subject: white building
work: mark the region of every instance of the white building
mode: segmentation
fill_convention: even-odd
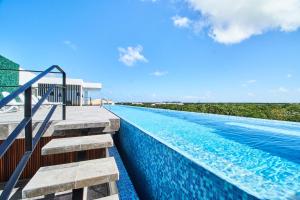
[[[89,92],[94,91],[100,91],[102,87],[102,83],[97,83],[85,82],[81,79],[72,79],[67,77],[66,81],[67,85],[67,97],[66,99],[67,105],[75,105],[79,106],[88,104],[90,100]],[[57,85],[52,92],[48,98],[48,102],[62,102],[62,78],[58,77],[59,76],[53,77],[48,76],[42,78],[36,83],[32,87],[34,88],[33,93],[38,96],[42,96],[46,93],[48,88],[53,85]],[[23,85],[29,81],[37,75],[37,74],[31,72],[21,71],[19,73],[19,85]]]

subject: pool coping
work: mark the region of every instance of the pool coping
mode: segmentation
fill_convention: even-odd
[[[233,185],[243,191],[259,199],[264,199],[259,194],[253,191],[251,191],[247,188],[236,183],[235,182],[235,181],[228,178],[223,174],[215,171],[211,167],[204,163],[201,163],[201,164],[193,158],[181,150],[171,145],[166,143],[159,138],[154,135],[150,132],[145,130],[134,123],[130,122],[130,121],[125,119],[121,117],[115,113],[107,109],[110,112],[117,116],[121,119],[130,124],[136,128],[140,130],[145,134],[146,134],[172,150],[180,154],[184,157],[191,161],[193,163],[200,167],[201,167],[223,180]],[[152,108],[150,109],[154,109],[156,108]],[[136,106],[131,106],[134,107]],[[186,112],[188,111],[183,111]]]
[[[119,106],[127,107],[138,108],[154,110],[159,110],[172,112],[176,112],[191,113],[197,115],[202,115],[217,116],[225,118],[234,119],[247,120],[260,121],[272,123],[277,123],[289,125],[295,125],[300,127],[300,122],[289,121],[279,120],[268,119],[260,118],[248,117],[231,115],[217,114],[211,113],[197,112],[189,111],[177,110],[158,108],[146,107],[140,106],[122,105],[116,105]]]

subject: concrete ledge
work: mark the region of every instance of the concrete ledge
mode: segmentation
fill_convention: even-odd
[[[119,198],[118,194],[113,194],[115,195],[109,195],[111,196],[104,197],[97,199],[94,200],[119,200]]]
[[[114,157],[110,157],[108,158],[98,159],[67,164],[50,166],[40,168],[37,172],[25,187],[22,192],[22,198],[31,198],[44,195],[60,192],[66,191],[72,189],[76,189],[116,181],[119,179],[119,173]]]
[[[89,120],[64,120],[66,121],[61,121],[57,123],[54,125],[54,129],[55,131],[66,130],[85,129],[90,128],[104,128],[110,125],[109,120],[105,121]]]
[[[74,128],[85,128],[96,129],[100,127],[101,132],[114,132],[119,130],[120,124],[120,119],[116,116],[104,108],[101,108],[97,106],[85,106],[81,107],[77,106],[67,106],[67,121],[65,125],[71,126],[73,122]],[[5,140],[7,137],[16,127],[23,118],[24,116],[23,110],[13,113],[8,113],[0,114],[0,140]],[[50,121],[49,126],[46,131],[43,137],[47,137],[55,135],[59,136],[65,134],[64,131],[59,130],[55,130],[54,128],[61,129],[60,124],[58,123],[62,122],[62,112],[61,107],[58,107],[54,113]],[[36,132],[49,111],[50,108],[40,108],[33,118],[34,129],[33,134],[34,136]],[[18,138],[24,138],[24,131],[22,131]],[[85,125],[86,123],[90,123],[90,125]]]
[[[56,139],[53,139],[42,148],[41,154],[43,155],[47,155],[65,153],[78,151],[82,151],[96,149],[106,148],[111,147],[113,146],[113,142],[112,138],[110,134],[105,134],[101,135],[84,136],[78,137],[72,137]]]

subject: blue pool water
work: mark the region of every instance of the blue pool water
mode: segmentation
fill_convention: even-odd
[[[253,119],[247,118],[197,113],[144,108],[125,106],[111,106],[107,108],[127,122],[132,124],[162,143],[175,150],[180,154],[196,163],[207,170],[251,195],[263,199],[295,199],[299,198],[300,190],[300,123]]]

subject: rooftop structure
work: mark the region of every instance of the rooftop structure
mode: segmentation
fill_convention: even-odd
[[[67,87],[67,104],[70,105],[76,105],[76,106],[80,105],[85,105],[89,104],[89,96],[90,98],[89,92],[94,91],[99,91],[103,88],[101,83],[89,82],[85,82],[85,81],[81,79],[68,78],[66,79]],[[42,96],[46,91],[46,89],[55,84],[61,86],[62,82],[61,78],[57,77],[43,77],[32,86],[36,88],[36,93],[38,96]],[[19,85],[23,85],[30,80],[36,76],[36,74],[32,72],[25,71],[21,71],[25,69],[20,68],[19,77]],[[61,90],[60,88],[56,88],[51,95],[48,100],[51,102],[61,102]]]

